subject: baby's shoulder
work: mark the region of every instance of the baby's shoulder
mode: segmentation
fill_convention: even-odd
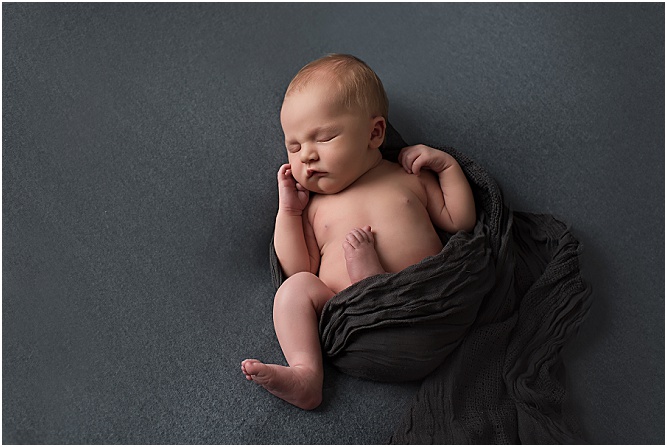
[[[387,168],[384,173],[384,174],[380,179],[380,181],[399,187],[403,187],[416,188],[420,189],[424,187],[424,180],[428,181],[430,176],[424,176],[424,173],[428,170],[424,169],[420,175],[417,175],[406,172],[402,166],[396,163],[391,162],[387,162]]]
[[[388,180],[390,181],[394,189],[400,189],[412,191],[418,197],[422,203],[426,204],[429,191],[435,188],[439,188],[439,182],[435,173],[428,169],[422,169],[418,175],[406,172],[404,168],[398,164],[394,164],[395,168],[391,170]]]

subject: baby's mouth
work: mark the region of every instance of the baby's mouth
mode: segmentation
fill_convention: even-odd
[[[307,169],[306,175],[307,173],[307,178],[309,179],[313,177],[317,177],[321,176],[325,174],[323,171],[319,171],[312,169]]]

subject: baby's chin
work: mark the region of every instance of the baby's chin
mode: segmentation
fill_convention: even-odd
[[[301,183],[301,185],[312,193],[327,195],[335,194],[341,192],[344,188],[337,185],[328,185],[320,180],[319,182],[311,181],[306,181],[305,183]]]
[[[341,191],[333,191],[316,187],[306,187],[306,189],[312,193],[316,194],[329,195],[334,194]]]

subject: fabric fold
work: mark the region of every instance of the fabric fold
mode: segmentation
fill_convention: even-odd
[[[403,444],[582,443],[582,437],[575,420],[566,410],[567,398],[561,352],[564,345],[578,330],[590,307],[590,286],[581,278],[578,260],[581,247],[567,226],[550,215],[514,212],[504,203],[502,192],[494,180],[481,166],[453,148],[439,147],[457,159],[468,179],[475,197],[478,219],[474,231],[442,236],[444,247],[441,252],[397,273],[372,276],[340,292],[325,305],[319,323],[323,352],[338,369],[353,376],[378,381],[402,381],[423,379],[420,389],[389,442]],[[406,144],[390,125],[382,156],[396,162],[398,153]],[[270,259],[274,284],[278,287],[285,279],[271,243]]]
[[[324,307],[320,320],[320,331],[323,350],[331,362],[340,370],[348,374],[367,379],[392,382],[422,379],[440,364],[459,343],[476,317],[479,305],[493,283],[494,268],[484,233],[472,234],[462,232],[453,236],[440,253],[398,273],[372,276],[349,287],[332,298]]]

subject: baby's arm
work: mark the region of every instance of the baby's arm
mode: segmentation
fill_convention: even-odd
[[[437,180],[431,175],[420,176],[426,188],[427,196],[427,208],[431,218],[437,226],[451,233],[461,230],[470,231],[474,228],[476,217],[474,198],[469,184],[458,162],[448,153],[423,145],[402,148],[398,158],[399,162],[407,172],[419,175],[422,168],[427,168],[437,174]]]
[[[283,164],[279,170],[278,175],[279,197],[279,208],[276,218],[274,236],[274,246],[283,271],[287,277],[302,271],[317,273],[319,266],[319,253],[312,229],[304,210],[309,202],[309,192],[294,180],[289,164]]]

